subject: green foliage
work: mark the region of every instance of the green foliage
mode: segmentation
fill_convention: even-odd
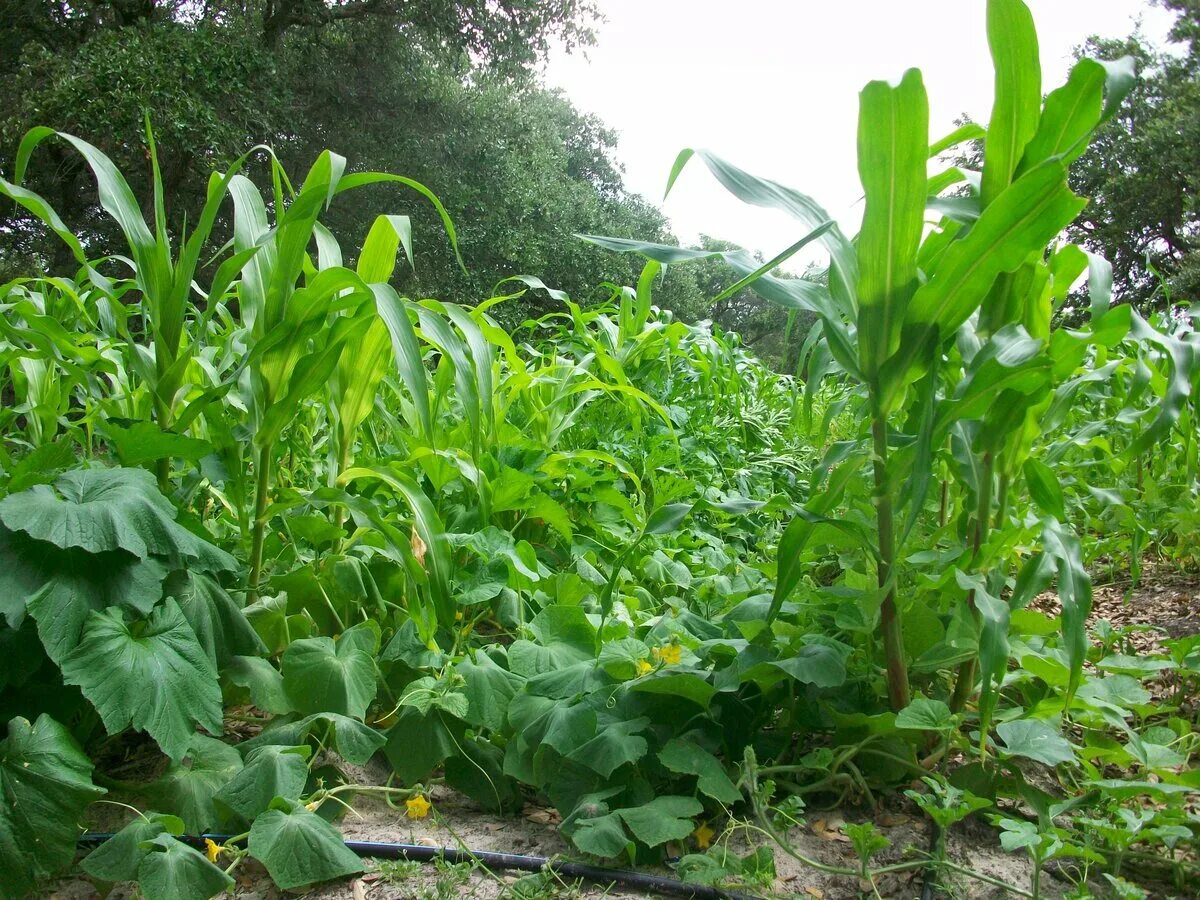
[[[503,223],[524,192],[554,194],[540,215],[557,229],[606,227],[604,215],[574,220],[593,190],[621,194],[595,134],[499,166],[511,189],[442,204],[464,185],[438,168],[438,196],[417,179],[358,169],[383,156],[346,157],[306,145],[307,175],[293,184],[285,156],[213,176],[183,241],[169,227],[189,201],[154,164],[144,190],[90,143],[35,128],[3,188],[71,254],[52,276],[23,277],[0,287],[0,446],[0,654],[0,709],[15,714],[0,779],[55,822],[46,846],[33,846],[19,819],[0,819],[20,893],[67,862],[78,818],[96,794],[82,747],[107,766],[116,747],[163,753],[153,779],[119,784],[148,810],[83,864],[97,880],[138,880],[147,895],[207,896],[249,854],[286,890],[362,871],[333,823],[356,794],[378,794],[423,817],[434,780],[504,814],[535,798],[556,808],[574,849],[591,856],[653,862],[682,844],[681,876],[766,891],[775,875],[770,848],[730,849],[748,814],[784,845],[807,805],[864,804],[923,778],[907,799],[939,828],[927,865],[946,875],[945,830],[991,806],[1003,810],[1002,842],[1042,863],[1059,855],[1119,873],[1142,853],[1194,842],[1192,758],[1199,747],[1186,699],[1200,680],[1200,652],[1191,638],[1146,655],[1122,628],[1088,625],[1093,577],[1155,553],[1184,567],[1196,561],[1196,338],[1192,321],[1112,306],[1104,263],[1058,237],[1080,207],[1068,170],[1130,89],[1130,65],[1081,59],[1064,85],[1042,98],[1032,20],[1020,0],[994,0],[987,16],[999,90],[992,123],[930,143],[921,73],[867,85],[860,98],[859,153],[866,204],[862,231],[851,240],[814,200],[700,151],[681,153],[670,179],[696,157],[738,198],[785,211],[801,224],[788,250],[767,262],[723,244],[678,249],[649,226],[641,239],[593,237],[561,252]],[[784,326],[778,353],[798,375],[781,376],[712,323],[687,324],[662,308],[683,261],[702,273],[710,311],[726,301]],[[76,236],[36,187],[50,154],[90,166],[107,216]],[[495,244],[499,269],[599,266],[613,280],[581,298],[530,276],[458,280],[480,243]],[[420,81],[502,120],[512,110],[510,89],[447,70]],[[867,822],[845,827],[859,864],[836,872],[872,883],[888,838]],[[511,127],[558,134],[579,124],[564,106],[524,87],[536,112]],[[929,157],[985,134],[982,174],[940,166],[927,178]],[[415,215],[377,214],[361,189],[389,184],[422,196]],[[331,59],[366,42],[365,22],[318,23]],[[454,303],[418,293],[405,267],[436,257]],[[828,254],[829,270],[785,279],[776,267],[808,245]],[[36,714],[41,765],[57,774],[47,785],[20,785]],[[1065,327],[1059,314],[1088,274],[1088,321]],[[558,165],[591,186],[557,195],[538,180]],[[204,848],[176,839],[216,828],[247,839]],[[374,761],[391,767],[387,784],[354,784],[349,773]],[[228,706],[260,725],[253,737],[222,733]],[[422,30],[407,19],[377,37],[382,48]],[[273,50],[286,60],[302,30],[285,22]],[[610,249],[649,258],[635,279],[628,268]],[[454,870],[437,890],[455,891],[466,872]],[[149,28],[191,29],[166,15]]]

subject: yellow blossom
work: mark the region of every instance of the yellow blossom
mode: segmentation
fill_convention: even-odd
[[[210,839],[204,838],[205,848],[205,853],[209,861],[215,864],[219,856],[224,848]]]
[[[418,795],[405,801],[407,809],[406,816],[410,818],[423,818],[427,816],[431,808],[430,802],[423,796]]]
[[[638,676],[642,676],[648,674],[653,670],[653,666],[645,659],[639,659],[636,663],[636,671]]]
[[[712,840],[716,833],[706,822],[702,823],[694,830],[693,836],[699,849],[706,849],[710,847]]]
[[[680,645],[676,643],[670,643],[659,647],[653,648],[652,653],[655,658],[668,665],[679,664],[681,661],[682,649]]]

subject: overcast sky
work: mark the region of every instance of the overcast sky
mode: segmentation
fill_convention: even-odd
[[[986,123],[991,107],[992,72],[984,25],[985,0],[624,0],[597,0],[607,21],[600,26],[597,45],[586,54],[554,54],[545,70],[546,83],[563,89],[580,109],[596,114],[621,134],[617,156],[625,166],[628,187],[658,203],[675,154],[684,147],[707,148],[750,171],[812,194],[853,234],[862,216],[855,156],[858,92],[869,79],[897,79],[907,67],[921,67],[930,100],[931,140],[948,132],[962,112]],[[691,163],[663,207],[681,241],[694,242],[702,232],[773,255],[801,236],[796,224],[786,216],[743,205],[724,192],[699,161]],[[1143,0],[1027,0],[1038,26],[1045,93],[1065,80],[1073,48],[1091,34],[1126,36],[1140,19],[1146,35],[1162,41],[1173,17]]]

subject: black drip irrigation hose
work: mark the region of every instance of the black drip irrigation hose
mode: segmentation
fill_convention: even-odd
[[[759,900],[753,896],[706,885],[686,883],[672,878],[619,869],[612,869],[545,857],[489,851],[434,847],[412,844],[346,840],[345,846],[360,857],[427,862],[442,860],[454,864],[467,863],[484,865],[490,868],[536,872],[548,869],[568,879],[581,879],[604,885],[618,884],[667,896],[688,897],[700,900]],[[203,851],[206,839],[221,845],[230,841],[231,834],[180,835],[175,839]],[[113,837],[112,833],[89,833],[79,837],[78,844],[82,847],[91,847],[102,844]]]

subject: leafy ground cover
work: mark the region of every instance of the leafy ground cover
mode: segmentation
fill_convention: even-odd
[[[97,886],[134,883],[146,897],[211,897],[259,870],[284,892],[364,875],[366,864],[342,844],[360,807],[454,837],[453,808],[467,800],[498,822],[532,808],[562,852],[752,892],[981,893],[1142,896],[1143,884],[1185,895],[1197,868],[1196,682],[1200,661],[1193,609],[1166,623],[1138,590],[1152,561],[1156,585],[1195,570],[1199,526],[1195,307],[1145,316],[1111,300],[1108,263],[1058,238],[1086,201],[1069,188],[1068,167],[1132,86],[1132,65],[1081,59],[1066,83],[1043,97],[1032,18],[1020,0],[991,0],[987,18],[998,87],[992,122],[931,141],[920,71],[863,89],[858,145],[866,204],[862,231],[851,241],[813,199],[702,152],[681,154],[670,179],[696,157],[741,200],[791,213],[805,234],[774,261],[594,235],[592,243],[647,258],[636,286],[605,285],[603,300],[585,306],[530,275],[506,279],[475,305],[399,295],[390,280],[429,241],[404,214],[381,214],[350,250],[321,221],[345,191],[408,197],[434,210],[454,251],[457,228],[429,187],[399,175],[357,171],[327,150],[297,183],[262,149],[209,179],[203,214],[173,233],[161,185],[140,201],[110,160],[85,140],[38,127],[25,138],[0,192],[45,222],[78,265],[3,285],[4,449],[0,505],[0,721],[0,889],[23,897],[74,865]],[[684,325],[652,302],[665,269],[715,255],[765,298],[818,321],[800,341],[800,375],[778,375],[712,324]],[[51,144],[84,160],[127,247],[89,247],[23,181]],[[824,278],[779,279],[772,269],[814,241],[831,259]],[[535,291],[557,310],[506,331],[493,313]],[[76,837],[100,809],[118,834],[77,861]],[[986,135],[982,172],[939,161],[942,153]],[[445,866],[422,888],[450,897],[475,875]],[[544,872],[507,893],[572,891]],[[407,892],[402,864],[360,882]],[[1019,869],[985,870],[985,845],[1024,861]],[[178,837],[225,834],[196,848]]]

